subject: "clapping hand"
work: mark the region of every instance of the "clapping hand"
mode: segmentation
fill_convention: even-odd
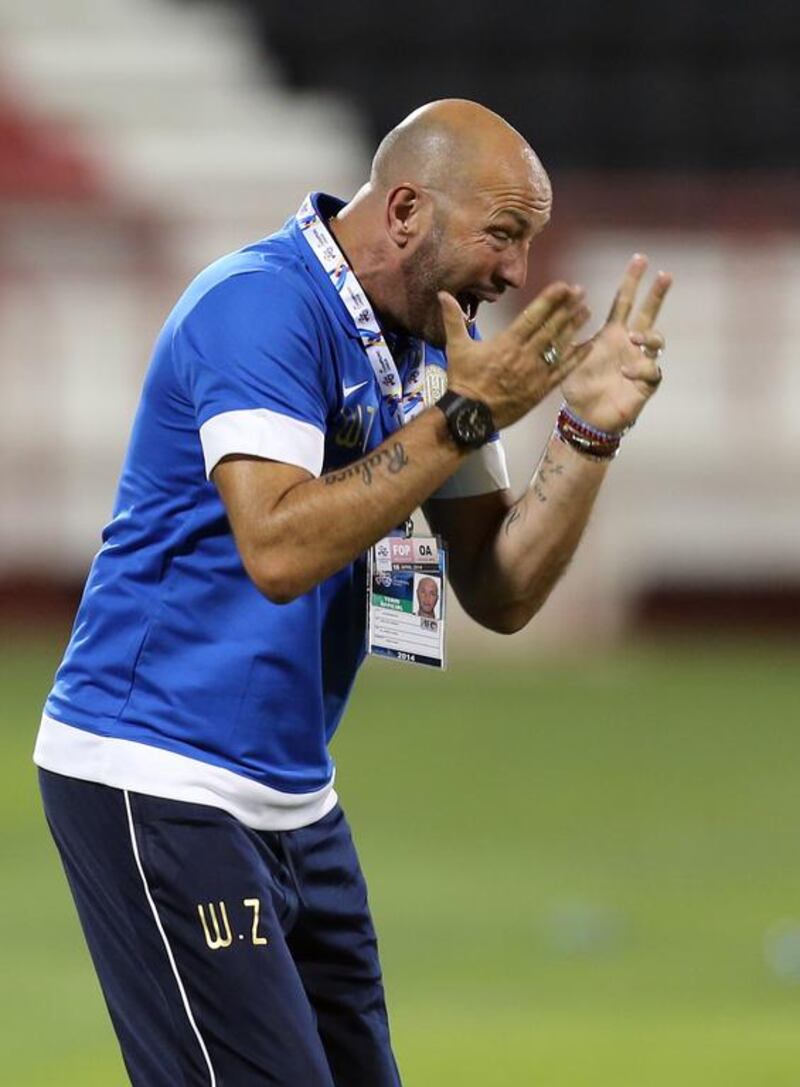
[[[510,425],[536,405],[578,365],[588,349],[575,345],[575,336],[591,315],[581,289],[558,281],[543,289],[504,331],[485,341],[472,340],[466,331],[463,314],[455,298],[443,291],[439,295],[447,347],[449,387],[465,396],[483,401],[488,405],[498,429]]]
[[[585,422],[604,431],[621,431],[632,425],[661,382],[662,375],[658,359],[665,345],[664,336],[653,327],[673,279],[668,273],[659,272],[642,304],[632,317],[637,292],[648,264],[646,256],[637,254],[630,261],[615,297],[605,324],[590,340],[575,347],[582,361],[567,376],[562,385],[563,395],[571,410]]]

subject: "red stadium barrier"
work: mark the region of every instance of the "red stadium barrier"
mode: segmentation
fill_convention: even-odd
[[[101,178],[89,156],[81,150],[79,140],[61,124],[56,126],[27,112],[23,106],[0,91],[0,200],[36,201],[41,200],[80,201],[100,198],[103,188]]]

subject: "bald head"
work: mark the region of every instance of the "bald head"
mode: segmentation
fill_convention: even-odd
[[[550,202],[550,184],[541,162],[521,135],[499,115],[475,102],[459,99],[446,99],[427,104],[414,111],[383,139],[373,159],[370,182],[373,187],[386,191],[399,184],[412,181],[429,188],[452,192],[478,185],[488,176],[523,178],[534,187],[544,206]]]
[[[425,617],[434,618],[439,596],[439,587],[435,578],[425,576],[419,579],[417,587],[418,614]]]
[[[550,219],[551,183],[538,158],[520,134],[501,117],[475,102],[449,98],[420,107],[384,138],[375,155],[369,181],[329,223],[386,328],[408,332],[437,347],[444,347],[446,338],[438,292],[446,291],[458,301],[468,321],[474,321],[480,304],[497,300],[507,288],[521,288],[526,280],[529,247]]]

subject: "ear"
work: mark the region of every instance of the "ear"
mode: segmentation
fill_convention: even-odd
[[[389,235],[394,243],[401,248],[405,248],[418,237],[426,232],[430,213],[429,202],[422,190],[412,183],[404,183],[389,190],[386,199],[386,224]]]

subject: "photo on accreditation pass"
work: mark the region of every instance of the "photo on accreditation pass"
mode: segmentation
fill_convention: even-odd
[[[413,595],[414,613],[423,619],[438,620],[441,615],[441,585],[439,576],[429,574],[415,573],[414,578]]]

